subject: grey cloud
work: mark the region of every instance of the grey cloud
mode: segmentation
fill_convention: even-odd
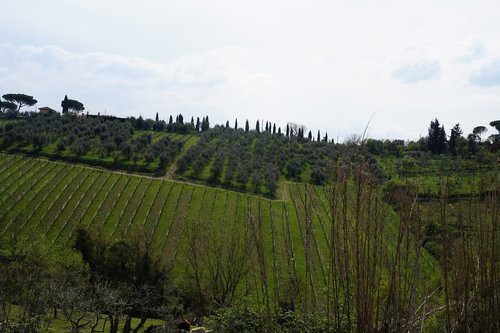
[[[500,85],[500,58],[497,58],[484,65],[477,70],[472,73],[469,78],[469,83],[476,86],[483,87],[488,87]]]
[[[430,80],[439,77],[441,73],[441,66],[438,60],[434,60],[421,59],[416,61],[399,65],[392,73],[392,77],[404,83],[414,83],[420,81]]]

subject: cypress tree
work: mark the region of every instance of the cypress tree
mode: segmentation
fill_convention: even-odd
[[[68,113],[69,106],[68,105],[68,98],[66,94],[65,97],[63,101],[61,102],[62,110],[62,114],[64,114]]]
[[[460,127],[460,125],[458,122],[451,130],[449,145],[450,153],[454,155],[457,155],[456,144],[457,146],[457,140],[463,133]]]

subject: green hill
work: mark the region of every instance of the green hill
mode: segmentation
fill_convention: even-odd
[[[331,241],[331,221],[326,187],[286,182],[283,188],[285,200],[270,200],[257,196],[193,184],[96,169],[88,167],[0,153],[0,236],[4,244],[13,240],[28,239],[34,235],[46,235],[49,241],[71,245],[75,230],[85,228],[107,239],[123,239],[142,232],[181,286],[193,275],[190,259],[193,242],[200,242],[203,251],[217,253],[230,261],[231,255],[249,257],[251,264],[238,281],[235,298],[246,296],[258,303],[262,302],[262,275],[265,271],[267,292],[274,303],[304,299],[310,292],[318,306],[325,301],[324,290],[327,284],[329,248]],[[398,227],[397,215],[389,212],[384,218],[386,239],[393,243]],[[433,259],[426,255],[425,264],[432,266]],[[253,252],[257,246],[261,254]],[[291,286],[295,295],[290,293]]]
[[[486,318],[491,312],[486,304],[497,304],[498,296],[486,297],[498,284],[498,176],[496,143],[474,141],[465,155],[438,154],[398,140],[334,143],[326,137],[314,140],[287,128],[285,136],[267,124],[264,132],[217,126],[211,129],[206,119],[204,129],[179,122],[169,124],[147,120],[33,114],[13,121],[0,120],[0,252],[6,253],[17,244],[41,237],[46,239],[52,250],[59,246],[72,246],[79,230],[86,229],[98,244],[142,244],[161,264],[170,279],[182,289],[186,310],[207,315],[219,308],[241,304],[257,311],[259,320],[281,327],[284,316],[294,313],[295,319],[325,327],[336,326],[335,331],[369,331],[387,325],[388,329],[420,327],[438,331],[446,325],[444,316],[463,319],[463,307],[482,307],[475,318]],[[477,319],[472,327],[482,327],[483,320]],[[469,296],[471,283],[478,291]]]

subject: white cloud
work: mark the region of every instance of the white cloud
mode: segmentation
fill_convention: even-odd
[[[7,64],[5,75],[10,88],[36,95],[51,95],[46,100],[39,98],[41,104],[58,105],[60,97],[66,94],[83,102],[91,113],[106,111],[117,115],[126,116],[142,114],[151,118],[157,111],[165,117],[172,113],[184,112],[193,115],[203,115],[217,109],[232,118],[231,110],[244,108],[260,95],[268,95],[275,83],[271,74],[248,69],[245,62],[248,51],[241,48],[219,48],[197,56],[183,56],[169,62],[161,63],[150,62],[142,59],[103,53],[76,53],[51,45],[38,47],[34,46],[8,47],[0,45],[0,52],[8,55],[1,61]],[[38,83],[37,85],[25,82]]]
[[[500,86],[500,58],[496,58],[481,66],[470,75],[469,82],[473,85],[483,87]]]
[[[457,57],[460,62],[467,63],[471,63],[478,60],[485,58],[487,54],[487,48],[485,43],[482,39],[478,38],[475,38],[459,43],[457,52],[459,57]]]
[[[438,60],[422,59],[416,61],[400,65],[392,73],[393,77],[404,83],[414,83],[420,81],[435,79],[439,77],[441,73],[441,66]]]
[[[395,60],[396,64],[392,72],[392,77],[401,82],[406,83],[417,83],[415,82],[430,80],[438,78],[442,74],[442,69],[440,61],[437,56],[431,54],[428,50],[431,46],[427,45],[421,46],[414,45],[410,45],[400,54],[399,58]]]

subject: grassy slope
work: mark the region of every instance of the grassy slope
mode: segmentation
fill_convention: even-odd
[[[320,302],[325,283],[326,257],[328,250],[329,227],[328,204],[324,188],[294,183],[285,183],[288,201],[270,200],[255,196],[209,187],[93,169],[86,167],[4,154],[0,154],[0,199],[2,210],[0,214],[0,236],[2,242],[8,241],[14,233],[18,237],[27,238],[32,234],[44,233],[53,242],[71,243],[71,236],[77,228],[88,228],[105,237],[119,238],[138,230],[144,230],[152,240],[152,247],[172,270],[173,277],[180,285],[184,283],[183,275],[188,271],[186,228],[194,223],[200,223],[199,230],[207,235],[209,242],[217,241],[217,235],[235,227],[248,229],[253,239],[257,239],[262,247],[263,259],[261,264],[257,255],[251,257],[251,269],[238,287],[238,293],[243,294],[263,306],[264,298],[263,291],[267,292],[271,301],[287,299],[300,290],[314,296]],[[306,268],[305,211],[306,204],[310,206],[312,226],[309,275]],[[397,229],[397,218],[393,216],[389,221],[392,232]],[[249,227],[248,216],[252,216],[253,226]],[[262,285],[262,276],[267,278],[266,286]],[[306,203],[305,194],[307,192],[310,203]]]

